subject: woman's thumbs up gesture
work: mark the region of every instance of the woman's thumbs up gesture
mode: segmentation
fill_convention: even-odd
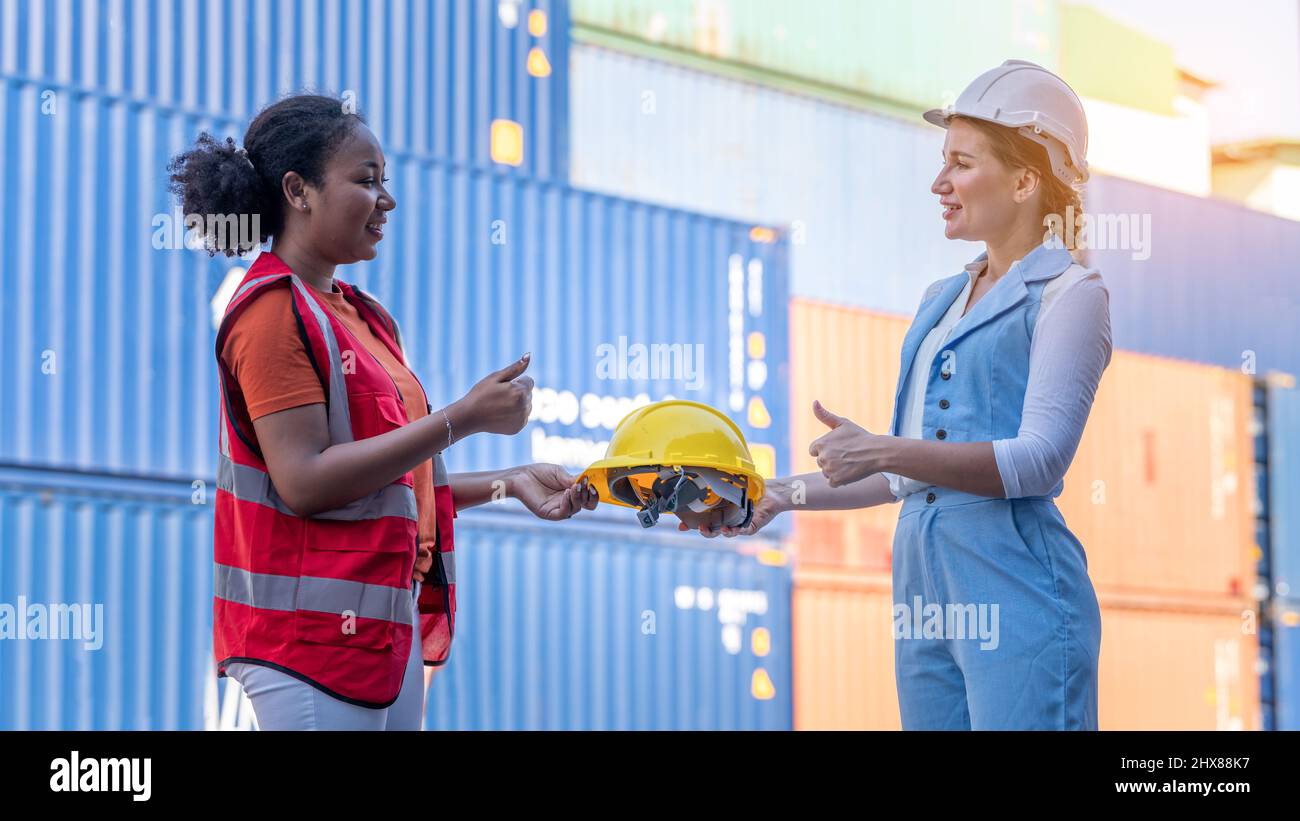
[[[472,430],[509,435],[517,434],[526,424],[531,411],[531,398],[534,384],[532,378],[524,374],[530,360],[530,354],[525,354],[522,358],[487,376],[474,385],[462,400],[472,421]]]
[[[837,487],[858,481],[881,470],[876,464],[880,454],[880,440],[888,438],[870,433],[846,417],[838,416],[821,405],[819,401],[813,401],[813,413],[829,430],[810,445],[809,454],[815,458],[830,487]]]

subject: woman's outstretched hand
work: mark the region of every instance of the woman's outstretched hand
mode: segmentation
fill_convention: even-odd
[[[572,476],[557,464],[535,463],[512,469],[506,479],[508,495],[519,500],[538,518],[553,521],[567,519],[583,509],[595,509],[599,501],[596,489],[587,483],[576,484],[578,477]]]
[[[701,513],[685,510],[677,512],[680,531],[698,530],[704,537],[711,538],[721,535],[729,537],[753,535],[773,520],[777,515],[790,509],[791,488],[785,480],[773,479],[766,483],[764,495],[755,506],[750,523],[744,527],[733,527],[722,525],[723,517],[729,517],[735,506],[728,502],[712,510]]]

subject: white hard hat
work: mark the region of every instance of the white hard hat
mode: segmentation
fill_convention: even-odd
[[[946,128],[952,115],[961,115],[1019,129],[1020,134],[1045,146],[1054,171],[1059,178],[1068,184],[1085,182],[1089,176],[1086,159],[1087,147],[1087,123],[1082,103],[1072,89],[1057,75],[1032,62],[1012,59],[982,74],[969,84],[953,104],[941,109],[932,109],[922,116],[931,123]]]

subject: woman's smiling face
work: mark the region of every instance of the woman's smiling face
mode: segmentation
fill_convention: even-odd
[[[993,155],[986,137],[976,128],[960,118],[954,118],[947,129],[943,149],[943,165],[930,190],[941,198],[946,238],[982,241],[1002,235],[1020,217],[1020,203],[1016,201],[1017,181],[1024,169],[1010,169]]]
[[[313,243],[322,250],[324,256],[339,265],[376,258],[378,243],[382,240],[386,213],[396,208],[396,201],[384,186],[385,161],[380,143],[368,127],[358,124],[337,148],[326,165],[324,185],[318,193],[319,207],[312,210],[311,231]]]

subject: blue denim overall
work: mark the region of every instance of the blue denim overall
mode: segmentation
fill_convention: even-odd
[[[1060,481],[1048,496],[1005,499],[982,497],[933,485],[904,498],[893,546],[893,585],[896,679],[903,729],[1096,729],[1098,660],[1101,634],[1100,612],[1082,546],[1068,529],[1053,500],[1064,487]],[[958,442],[981,442],[1017,437],[1028,376],[1031,337],[1045,285],[1072,265],[1069,252],[1042,244],[1013,266],[956,325],[927,372],[922,438]],[[918,346],[962,290],[969,277],[965,272],[931,285],[904,340],[891,433],[898,435],[901,400]]]

